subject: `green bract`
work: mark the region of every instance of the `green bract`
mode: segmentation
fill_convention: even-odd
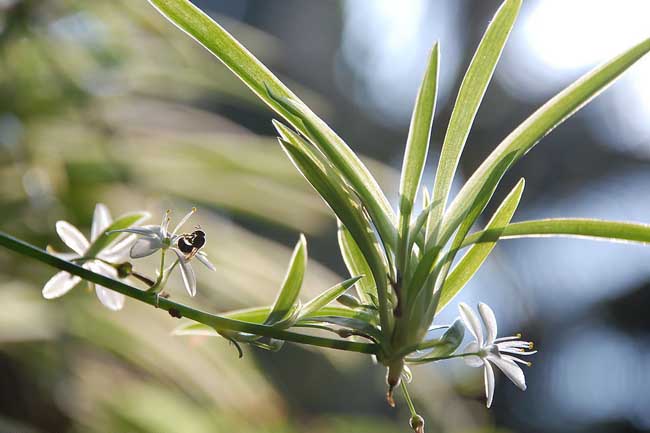
[[[306,240],[301,235],[275,305],[217,315],[202,312],[150,294],[82,268],[2,234],[0,244],[81,277],[192,320],[176,330],[177,334],[221,335],[235,342],[254,344],[275,350],[287,341],[372,354],[388,368],[389,393],[400,381],[405,363],[431,362],[453,355],[462,340],[464,327],[457,321],[439,338],[428,337],[436,313],[449,303],[476,272],[500,239],[531,236],[577,236],[646,243],[650,243],[650,225],[582,219],[557,219],[511,223],[524,188],[524,179],[515,184],[482,231],[468,233],[482,215],[507,170],[553,129],[597,95],[650,50],[650,39],[645,40],[583,76],[541,107],[504,139],[470,177],[447,209],[446,204],[459,161],[478,109],[520,9],[521,0],[506,0],[491,21],[465,74],[445,135],[435,178],[424,171],[435,110],[440,53],[439,44],[434,44],[415,103],[406,145],[399,188],[399,208],[396,214],[365,164],[339,136],[229,33],[187,0],[149,0],[163,15],[216,56],[283,120],[273,122],[281,145],[292,162],[332,210],[339,222],[338,238],[342,256],[352,278],[332,287],[302,306],[298,298],[307,264]],[[425,207],[415,210],[415,202],[423,177],[431,188],[422,187]],[[301,327],[336,333],[325,337],[295,331]],[[356,297],[340,296],[356,285]],[[467,246],[467,250],[452,268],[456,255]],[[339,298],[345,306],[328,305]],[[365,341],[349,341],[347,337],[359,337]]]

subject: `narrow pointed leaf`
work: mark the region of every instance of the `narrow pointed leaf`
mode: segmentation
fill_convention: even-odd
[[[475,221],[482,212],[492,197],[500,181],[503,174],[502,170],[495,170],[484,182],[474,198],[474,202],[468,205],[465,209],[465,213],[459,221],[460,226],[457,230],[457,234],[450,250],[450,254],[454,254],[456,250],[468,232]],[[423,292],[429,294],[434,293],[431,284],[436,284],[436,280],[431,280],[431,276],[437,276],[438,272],[435,271],[434,266],[442,248],[443,244],[431,241],[426,244],[422,258],[418,264],[413,276],[409,283],[409,293],[412,299],[418,296]],[[502,168],[506,166],[514,159],[514,154],[510,154],[505,156],[499,163]],[[425,297],[422,301],[428,306],[431,298]],[[422,323],[423,328],[429,324]]]
[[[388,299],[387,266],[383,252],[375,236],[371,226],[364,216],[362,208],[353,195],[345,189],[344,181],[337,180],[337,175],[329,170],[328,164],[320,160],[317,154],[303,141],[295,135],[291,141],[280,140],[281,145],[293,163],[326,202],[349,231],[366,260],[376,283],[380,315],[383,329],[392,329],[392,318]]]
[[[463,341],[465,330],[463,323],[460,319],[456,319],[452,325],[447,330],[440,339],[434,340],[430,342],[426,341],[420,344],[418,348],[420,350],[427,350],[422,354],[407,358],[407,362],[414,363],[422,363],[429,362],[434,358],[444,357],[452,354],[456,351]]]
[[[496,173],[502,175],[514,163],[529,151],[537,142],[565,120],[612,84],[618,77],[650,50],[650,39],[646,39],[608,62],[592,70],[554,97],[541,107],[505,138],[472,175],[455,198],[446,213],[441,231],[441,238],[445,239],[450,236],[463,218],[467,211],[467,207],[471,205],[480,191],[485,179]],[[500,162],[510,154],[516,155],[514,159],[504,167]]]
[[[265,324],[275,324],[287,318],[297,302],[302,285],[307,262],[307,248],[305,236],[301,235],[299,241],[294,249],[284,281]]]
[[[477,243],[486,242],[493,242],[499,239],[508,239],[528,237],[572,237],[596,239],[612,241],[641,243],[650,245],[650,225],[638,223],[611,221],[592,219],[548,219],[519,222],[510,224],[502,230],[485,230],[474,233],[467,237],[462,247]]]
[[[351,276],[364,275],[364,278],[359,281],[356,286],[358,295],[362,302],[366,304],[373,304],[373,294],[376,298],[376,288],[374,278],[366,260],[348,230],[339,220],[338,223],[338,241],[342,257],[347,268]]]
[[[270,95],[290,112],[302,120],[303,129],[307,131],[306,135],[322,152],[326,156],[329,163],[338,170],[346,181],[352,186],[363,202],[379,232],[387,250],[394,251],[396,239],[395,216],[389,202],[373,177],[365,166],[351,149],[332,131],[326,128],[325,124],[311,113],[305,105],[300,101],[275,95],[269,87]],[[279,124],[275,123],[276,129]]]
[[[340,163],[344,165],[344,173],[358,191],[373,214],[373,218],[378,218],[377,225],[381,225],[383,230],[395,232],[394,223],[394,214],[387,199],[368,170],[342,139],[305,105],[264,65],[223,28],[188,0],[148,0],[165,17],[211,52],[254,92],[259,98],[306,136],[313,139],[317,137],[320,145],[327,146],[324,150],[336,165]],[[288,109],[286,105],[279,101],[284,98],[299,107],[299,115]]]
[[[204,336],[219,337],[220,333],[214,328],[204,324],[196,322],[188,322],[182,324],[177,327],[172,331],[172,335],[179,336]]]
[[[471,247],[444,281],[441,289],[440,298],[435,311],[439,311],[450,302],[472,277],[478,270],[490,253],[496,244],[496,242],[484,242]],[[486,230],[498,231],[503,230],[508,225],[514,214],[519,203],[524,186],[524,179],[521,179],[504,200],[491,219],[486,226]],[[447,263],[451,263],[451,259]]]
[[[442,216],[461,154],[475,118],[477,112],[500,56],[513,26],[521,5],[521,0],[506,0],[499,9],[490,23],[471,62],[460,88],[445,137],[437,169],[432,196],[433,201],[441,201],[443,205],[436,209],[433,215],[435,238],[437,233],[437,227]]]
[[[317,311],[336,299],[342,294],[356,283],[364,277],[360,276],[356,276],[340,283],[328,289],[304,305],[301,310],[299,318],[302,318],[311,314]]]
[[[322,323],[327,323],[337,325],[355,331],[373,338],[374,340],[379,342],[383,340],[383,337],[380,330],[371,324],[355,318],[351,318],[332,316],[320,316],[322,317],[304,319],[295,325],[299,327],[302,324],[308,324],[313,323],[317,324]]]
[[[399,195],[400,201],[398,259],[398,268],[403,269],[410,252],[408,247],[411,221],[411,214],[421,179],[428,152],[436,100],[438,75],[439,46],[436,42],[432,50],[426,71],[417,95],[413,112],[402,166]]]
[[[125,235],[124,233],[112,231],[121,230],[139,224],[150,217],[149,212],[136,212],[123,215],[112,222],[103,232],[99,234],[97,238],[91,245],[87,251],[85,256],[93,257],[109,246],[120,237]]]

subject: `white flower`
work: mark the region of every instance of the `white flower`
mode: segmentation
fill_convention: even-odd
[[[531,355],[537,352],[532,350],[533,342],[521,341],[521,335],[497,338],[497,322],[493,311],[487,304],[479,303],[478,309],[487,334],[484,340],[482,327],[477,316],[466,303],[460,303],[459,308],[462,321],[474,337],[475,341],[469,344],[464,351],[473,354],[465,358],[467,364],[472,367],[483,367],[487,401],[487,407],[491,407],[495,386],[494,370],[491,364],[496,366],[518,387],[522,390],[526,390],[524,373],[517,363],[524,364],[530,366],[530,363],[522,360],[512,355]]]
[[[57,233],[61,239],[75,253],[55,253],[60,257],[67,260],[72,260],[84,257],[91,245],[113,222],[109,211],[106,206],[100,203],[96,205],[91,228],[91,242],[75,227],[66,221],[57,221],[56,226]],[[114,279],[118,277],[117,270],[103,261],[116,263],[124,260],[127,256],[127,251],[135,239],[131,235],[123,239],[114,241],[96,255],[97,260],[89,260],[82,263],[83,267],[94,272]],[[45,299],[53,299],[64,295],[81,281],[80,277],[61,271],[53,276],[44,286],[42,292]],[[125,297],[121,294],[99,285],[90,284],[95,286],[96,294],[102,304],[108,308],[115,311],[123,308]]]
[[[132,247],[130,251],[131,258],[140,258],[152,255],[159,250],[171,249],[177,255],[182,277],[183,283],[190,296],[196,296],[196,278],[195,273],[190,263],[191,258],[195,257],[209,269],[215,271],[215,266],[209,261],[205,252],[199,251],[195,254],[187,255],[178,248],[178,240],[182,238],[183,234],[177,234],[178,231],[196,211],[196,208],[192,208],[192,210],[182,218],[173,230],[169,232],[168,227],[170,222],[169,209],[164,215],[160,225],[150,225],[125,229],[119,231],[133,233],[141,236]]]

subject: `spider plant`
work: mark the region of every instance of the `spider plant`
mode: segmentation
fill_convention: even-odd
[[[164,16],[211,52],[281,118],[272,122],[277,131],[279,144],[298,170],[337,216],[339,249],[352,277],[306,303],[298,301],[307,262],[306,238],[300,236],[284,282],[273,305],[216,315],[197,310],[107,277],[51,255],[4,234],[0,234],[1,245],[131,297],[192,320],[178,328],[176,334],[220,335],[238,344],[246,343],[277,350],[286,341],[371,354],[387,368],[388,401],[393,402],[392,391],[409,372],[405,365],[432,362],[456,356],[464,328],[457,321],[441,335],[429,332],[438,312],[450,303],[481,266],[500,239],[537,236],[571,236],[650,243],[650,225],[589,219],[549,219],[511,223],[524,189],[524,178],[517,182],[492,214],[483,230],[469,232],[482,217],[505,173],[547,134],[613,83],[624,72],[650,50],[649,38],[592,70],[545,103],[504,138],[474,172],[453,199],[449,200],[451,185],[466,141],[486,90],[519,11],[522,0],[505,0],[490,22],[463,79],[445,134],[435,176],[424,172],[435,110],[440,54],[439,45],[434,43],[415,102],[404,154],[399,189],[399,209],[394,209],[374,178],[355,152],[321,119],[229,33],[188,0],[148,0]],[[301,327],[336,332],[338,339],[298,331]],[[407,395],[414,430],[422,431],[422,426]],[[419,193],[423,197],[421,210],[415,207]],[[355,295],[344,293],[354,285]],[[342,306],[329,305],[336,299]]]

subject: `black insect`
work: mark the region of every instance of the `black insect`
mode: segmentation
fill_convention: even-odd
[[[202,230],[198,229],[194,231],[195,232],[180,235],[180,236],[177,242],[178,249],[185,254],[185,259],[188,260],[192,258],[206,243],[206,238],[205,234]]]

